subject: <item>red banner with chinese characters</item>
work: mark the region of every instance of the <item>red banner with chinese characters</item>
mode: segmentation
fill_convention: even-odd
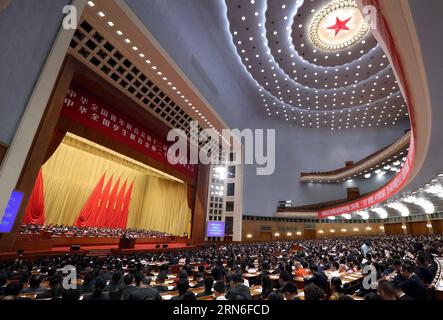
[[[157,136],[141,124],[125,115],[121,114],[110,106],[104,104],[95,96],[77,85],[72,84],[65,99],[61,114],[62,116],[70,119],[104,135],[105,136],[128,146],[161,163],[190,177],[195,178],[197,173],[197,166],[189,164],[171,164],[167,158],[168,149],[172,142],[167,142],[166,138],[162,138]]]

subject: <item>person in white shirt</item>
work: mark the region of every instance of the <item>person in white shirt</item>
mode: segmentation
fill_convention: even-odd
[[[363,257],[366,257],[367,254],[370,250],[370,246],[369,242],[365,242],[361,247],[361,252]]]
[[[340,264],[336,261],[334,261],[331,266],[332,273],[331,271],[328,276],[328,280],[330,280],[335,277],[340,277],[340,270],[339,272]]]
[[[226,290],[226,286],[224,282],[222,281],[216,281],[214,284],[214,294],[215,300],[227,300],[227,298],[225,296]]]

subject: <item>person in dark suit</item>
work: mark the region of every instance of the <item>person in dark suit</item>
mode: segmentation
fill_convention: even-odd
[[[228,292],[227,295],[228,300],[237,300],[238,297],[243,297],[245,301],[246,300],[252,300],[252,297],[250,292],[250,288],[244,285],[242,276],[240,273],[236,273],[231,276],[230,287],[231,287]]]
[[[0,297],[4,296],[5,295],[6,283],[7,283],[8,277],[6,272],[0,272]]]
[[[378,281],[377,289],[377,293],[381,298],[383,300],[397,300],[396,290],[395,289],[393,283],[387,280],[383,279],[382,279]]]
[[[424,285],[419,278],[414,272],[413,266],[409,263],[403,263],[401,269],[401,273],[403,278],[405,279],[400,285],[402,289],[406,294],[410,296],[415,300],[422,300],[426,299],[426,289]]]
[[[105,291],[111,291],[118,290],[123,288],[122,279],[122,274],[120,271],[116,271],[114,272],[113,273],[110,282],[105,289]]]
[[[273,292],[273,282],[270,278],[269,276],[263,276],[261,279],[261,283],[262,289],[261,296],[260,294],[261,299],[267,299],[269,295],[269,294]]]
[[[326,294],[324,290],[315,284],[315,283],[312,282],[304,285],[304,292],[305,300],[309,300],[316,301],[322,300],[326,298]]]
[[[166,272],[162,271],[157,275],[155,282],[155,285],[152,287],[155,289],[159,292],[166,292],[168,291],[168,287],[164,285],[164,283],[167,279],[168,278]]]
[[[213,294],[212,289],[213,289],[214,279],[211,277],[207,277],[204,281],[204,285],[205,289],[204,291],[198,294],[197,293],[197,297],[209,296]]]
[[[189,288],[189,284],[188,280],[182,279],[178,282],[177,286],[178,292],[178,296],[175,296],[170,299],[172,300],[183,300],[183,296],[185,295]]]
[[[203,273],[200,273],[200,272],[195,275],[195,279],[196,283],[193,288],[199,288],[204,286],[204,277]]]
[[[426,267],[430,273],[433,279],[434,278],[435,278],[438,268],[438,266],[434,260],[432,254],[427,254],[425,258],[426,262]]]
[[[211,274],[215,281],[221,280],[225,277],[226,273],[226,270],[224,269],[222,261],[217,261],[215,267],[212,269]]]
[[[122,296],[123,300],[127,300],[132,292],[138,288],[133,284],[134,278],[132,274],[130,273],[129,273],[124,276],[124,287],[122,291]]]
[[[86,273],[84,277],[82,287],[81,285],[81,290],[82,294],[89,294],[93,292],[94,290],[94,273],[91,271],[90,271]]]
[[[5,289],[5,295],[3,298],[3,300],[29,300],[31,299],[20,298],[18,297],[20,293],[23,289],[23,283],[20,281],[15,281],[8,284]]]
[[[161,296],[157,290],[151,287],[144,287],[140,288],[140,287],[133,291],[129,294],[128,300],[161,300]]]
[[[396,296],[396,300],[404,300],[408,301],[409,300],[413,300],[410,296],[404,293],[401,287],[400,282],[396,281],[392,281],[391,283],[395,291]]]
[[[424,284],[427,285],[431,284],[433,280],[433,277],[426,265],[426,260],[424,256],[420,255],[416,257],[416,272],[417,276],[421,279]]]
[[[288,281],[283,284],[280,290],[282,293],[286,301],[287,300],[300,300],[300,298],[298,296],[298,290],[296,285],[295,282],[291,281]]]
[[[94,288],[94,292],[90,295],[85,296],[84,299],[85,300],[109,300],[109,295],[104,293],[103,292],[106,286],[106,282],[103,278],[99,277],[95,279]]]
[[[111,280],[113,275],[112,269],[113,271],[113,267],[112,265],[108,265],[105,272],[103,272],[101,276],[106,282]]]
[[[54,276],[50,278],[49,283],[49,289],[40,293],[37,294],[36,299],[36,300],[41,299],[55,299],[60,298],[63,292],[63,289],[61,285],[62,280],[60,276]]]
[[[396,274],[393,279],[393,281],[401,282],[405,280],[402,276],[400,270],[401,272],[401,266],[402,264],[400,260],[396,259],[395,259],[392,264],[393,272],[396,272]]]
[[[81,294],[79,289],[67,289],[69,290],[64,290],[62,296],[62,301],[78,301],[80,298]]]
[[[222,281],[218,281],[214,283],[214,296],[215,300],[227,300],[225,296],[226,291],[226,287],[224,282]]]
[[[29,280],[29,287],[24,289],[23,289],[21,293],[25,294],[28,293],[36,293],[48,290],[40,285],[43,279],[41,275],[32,275],[30,279]]]
[[[310,268],[310,269],[312,276],[304,279],[304,284],[306,285],[310,283],[314,284],[325,291],[329,290],[328,289],[328,280],[326,276],[323,272],[318,269],[317,265],[311,263]]]

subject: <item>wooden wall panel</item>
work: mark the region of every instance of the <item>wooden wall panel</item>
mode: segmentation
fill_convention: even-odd
[[[384,229],[379,229],[384,225],[377,223],[322,223],[314,224],[315,229],[309,228],[305,229],[305,224],[296,222],[269,221],[247,220],[243,220],[242,241],[262,241],[263,235],[265,232],[271,234],[272,239],[277,240],[313,239],[329,237],[346,237],[360,235],[379,235],[384,234]],[[300,231],[302,235],[297,235],[295,231]],[[278,237],[274,237],[277,232],[281,235]],[[289,237],[287,234],[288,231],[292,233]],[[334,233],[330,232],[331,228],[335,231]],[[342,232],[342,228],[346,230],[346,232]],[[359,229],[356,231],[353,229]]]
[[[314,229],[305,229],[303,234],[303,238],[306,239],[316,239],[316,230]]]
[[[407,224],[408,230],[407,228],[408,234],[414,235],[427,234],[432,233],[430,228],[427,227],[427,221],[420,221],[418,222],[408,222]]]
[[[384,224],[386,236],[387,235],[392,235],[405,234],[405,232],[402,228],[402,223],[394,223],[392,224]]]
[[[433,230],[434,234],[443,234],[443,220],[433,220],[432,223]]]

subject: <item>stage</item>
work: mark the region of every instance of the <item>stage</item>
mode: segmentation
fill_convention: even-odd
[[[128,249],[119,249],[119,238],[79,237],[56,237],[48,239],[43,239],[38,235],[27,236],[22,235],[22,239],[18,240],[15,247],[16,251],[0,253],[0,261],[12,260],[20,257],[17,251],[23,250],[22,258],[31,260],[41,256],[52,256],[70,254],[82,254],[98,256],[105,256],[109,254],[127,254],[155,252],[162,252],[178,250],[197,249],[201,247],[201,244],[196,244],[191,240],[184,238],[175,237],[159,238],[141,238],[137,240],[134,248]],[[71,245],[77,245],[81,248],[77,250],[71,250]]]

